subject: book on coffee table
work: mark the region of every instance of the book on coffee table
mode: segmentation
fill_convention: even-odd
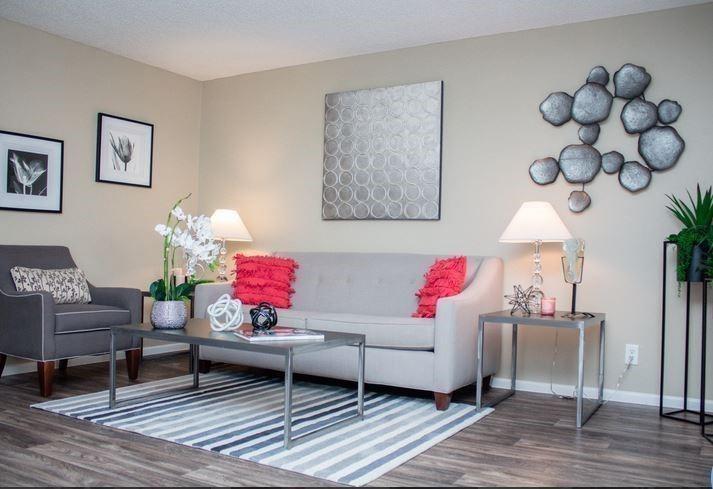
[[[255,332],[251,329],[238,329],[234,334],[240,338],[250,342],[290,341],[324,341],[324,336],[322,333],[310,330],[282,327],[275,327],[266,331]]]

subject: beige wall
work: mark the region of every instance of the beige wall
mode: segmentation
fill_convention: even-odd
[[[585,279],[580,289],[580,308],[608,312],[607,385],[612,388],[624,364],[625,343],[640,344],[640,364],[629,373],[623,389],[651,394],[658,390],[661,240],[678,226],[665,210],[665,193],[679,193],[697,183],[712,184],[713,122],[713,4],[702,6],[428,46],[312,64],[212,81],[204,83],[200,165],[200,209],[207,213],[218,207],[238,208],[259,249],[306,250],[399,251],[501,255],[506,261],[506,285],[529,282],[531,248],[525,245],[499,245],[498,237],[523,200],[547,200],[553,203],[573,233],[587,240]],[[330,222],[320,220],[323,107],[324,93],[431,80],[444,80],[442,219],[438,222]],[[573,93],[585,79],[590,68],[603,63],[612,73],[627,61],[645,66],[654,77],[646,97],[657,102],[664,98],[678,99],[685,109],[676,126],[688,144],[683,157],[672,171],[655,175],[649,189],[635,196],[620,187],[615,177],[601,173],[588,189],[594,203],[588,211],[578,216],[567,211],[566,200],[573,187],[560,180],[553,186],[537,187],[526,172],[532,159],[557,154],[565,144],[577,142],[575,123],[557,129],[543,121],[536,107],[550,91],[564,90]],[[522,332],[519,374],[523,379],[548,382],[553,342],[553,332],[528,330]],[[625,135],[618,116],[623,103],[617,100],[597,146],[603,152],[617,148],[630,159],[636,158],[636,138]],[[545,251],[545,290],[566,307],[569,293],[561,277],[558,246],[548,244]],[[568,385],[575,382],[574,334],[566,332],[561,335],[561,356],[554,380]],[[673,303],[680,303],[672,286]]]
[[[161,243],[153,229],[155,224],[163,221],[170,204],[181,195],[198,190],[198,164],[201,106],[201,83],[39,31],[0,19],[0,129],[60,139],[65,142],[63,214],[0,211],[0,244],[57,244],[69,246],[77,263],[96,285],[119,285],[145,288],[161,271]],[[97,112],[105,112],[155,124],[153,176],[153,189],[146,189],[94,182]],[[197,195],[189,207],[197,207]]]

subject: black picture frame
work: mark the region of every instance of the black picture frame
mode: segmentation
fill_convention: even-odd
[[[3,204],[6,195],[11,194],[8,192],[9,178],[9,167],[6,171],[5,181],[0,182],[0,210],[22,212],[48,213],[61,214],[63,210],[63,180],[64,158],[64,141],[58,139],[35,135],[10,131],[0,130],[0,147],[5,145],[3,140],[4,136],[34,140],[50,143],[58,145],[58,171],[59,179],[56,191],[56,199],[57,203],[56,208],[40,208],[18,207]],[[9,148],[0,155],[0,163],[7,165],[10,157],[9,154],[11,150]],[[47,157],[45,165],[48,170],[50,164],[49,155],[42,155]],[[49,198],[49,183],[47,186],[47,195]],[[23,150],[16,150],[19,152],[26,152]]]
[[[146,188],[152,188],[153,166],[153,144],[155,132],[154,124],[127,118],[106,113],[100,112],[97,117],[97,136],[96,151],[95,182]],[[105,157],[103,142],[103,132],[106,126],[104,119],[112,119],[120,124],[143,126],[148,130],[149,139],[147,151],[143,156],[148,160],[144,163],[147,169],[146,183],[127,181],[122,181],[116,178],[112,179],[106,174],[106,164],[103,160],[103,154]]]

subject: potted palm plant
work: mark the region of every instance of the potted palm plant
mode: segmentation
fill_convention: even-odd
[[[672,195],[667,195],[672,205],[666,206],[684,226],[678,233],[669,236],[668,240],[677,245],[677,278],[679,282],[700,282],[709,279],[713,276],[713,257],[710,252],[713,244],[713,191],[711,187],[702,195],[700,185],[697,185],[696,200],[687,192],[690,204]]]
[[[187,321],[185,302],[198,284],[209,282],[209,280],[198,280],[195,273],[206,266],[212,269],[218,257],[221,246],[220,241],[214,238],[211,227],[210,219],[204,215],[192,216],[181,209],[180,204],[192,195],[189,194],[177,201],[168,213],[166,224],[158,224],[155,229],[163,238],[163,276],[152,283],[149,290],[154,301],[151,314],[151,322],[156,329],[179,329],[184,327]],[[177,260],[183,259],[187,280],[182,283],[177,283],[176,277],[172,275]]]

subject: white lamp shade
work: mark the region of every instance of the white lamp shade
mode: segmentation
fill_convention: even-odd
[[[532,201],[523,203],[501,236],[499,241],[505,243],[529,243],[537,241],[548,242],[560,242],[573,237],[553,207],[549,202]]]
[[[211,225],[213,233],[216,237],[230,241],[252,241],[253,239],[236,210],[228,209],[217,209],[211,217]]]

